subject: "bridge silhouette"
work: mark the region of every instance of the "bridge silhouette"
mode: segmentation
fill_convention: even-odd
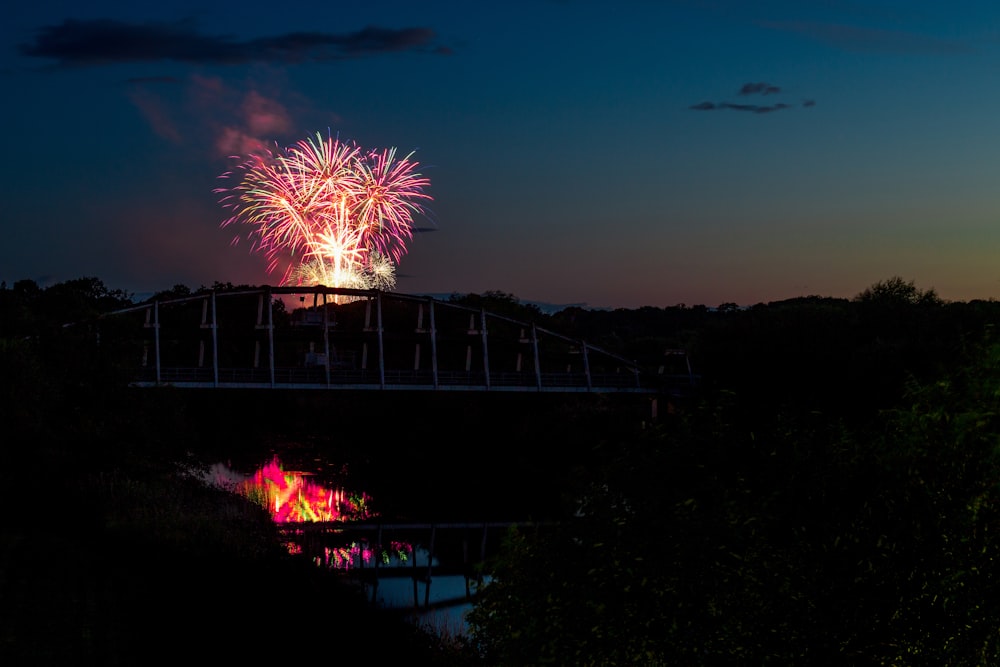
[[[434,297],[349,288],[266,286],[247,289],[208,290],[183,297],[150,301],[104,315],[131,321],[142,344],[140,371],[132,385],[146,387],[461,391],[668,393],[695,383],[689,366],[674,374],[646,371],[637,363],[582,340],[565,336],[532,323]]]

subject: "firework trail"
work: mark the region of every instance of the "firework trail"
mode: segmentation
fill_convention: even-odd
[[[284,284],[320,284],[335,287],[391,290],[395,284],[395,266],[406,252],[406,243],[412,239],[414,216],[427,213],[423,204],[432,198],[423,191],[431,182],[417,171],[418,163],[412,160],[413,153],[397,160],[395,148],[364,151],[358,145],[318,134],[286,148],[269,149],[243,159],[235,170],[223,174],[220,178],[241,177],[236,187],[213,190],[221,195],[220,204],[232,212],[221,226],[246,225],[252,250],[263,254],[268,260],[268,272],[272,272],[284,258],[292,259],[280,282]]]
[[[359,164],[363,180],[363,195],[356,203],[353,213],[356,217],[367,241],[382,254],[389,255],[397,264],[405,248],[405,243],[412,238],[412,227],[413,215],[423,213],[420,200],[429,198],[423,191],[430,181],[414,171],[416,164],[410,160],[412,153],[401,160],[395,160],[395,148],[369,152]]]

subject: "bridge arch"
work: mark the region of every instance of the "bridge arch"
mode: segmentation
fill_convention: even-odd
[[[462,391],[621,392],[656,394],[662,388],[658,377],[646,375],[637,363],[582,340],[571,338],[529,322],[429,296],[325,286],[264,286],[244,289],[208,290],[184,297],[150,301],[104,315],[131,318],[143,343],[140,371],[133,384],[140,387],[342,389]]]

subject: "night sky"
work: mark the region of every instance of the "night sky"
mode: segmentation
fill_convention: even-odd
[[[92,2],[40,0],[9,7],[0,26],[3,142],[0,279],[49,284],[91,275],[136,295],[182,285],[276,284],[265,259],[234,239],[215,190],[233,155],[259,142],[285,146],[322,132],[372,148],[394,147],[418,161],[433,200],[398,268],[396,291],[417,295],[502,291],[526,301],[598,308],[765,302],[807,295],[852,297],[876,281],[898,276],[951,301],[1000,297],[1000,5],[995,2],[658,0],[501,2]]]

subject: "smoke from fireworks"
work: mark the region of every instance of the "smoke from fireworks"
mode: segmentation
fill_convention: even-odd
[[[418,163],[411,160],[412,153],[398,160],[395,148],[364,151],[358,145],[318,134],[284,149],[268,150],[245,157],[235,170],[223,174],[220,178],[242,177],[234,188],[217,188],[214,192],[222,195],[219,203],[233,212],[221,225],[245,224],[252,228],[247,235],[253,250],[265,254],[270,273],[285,259],[292,260],[281,279],[282,284],[311,285],[389,290],[395,286],[395,267],[406,252],[406,243],[412,239],[414,216],[427,213],[422,204],[432,198],[423,191],[431,182],[416,171]]]

